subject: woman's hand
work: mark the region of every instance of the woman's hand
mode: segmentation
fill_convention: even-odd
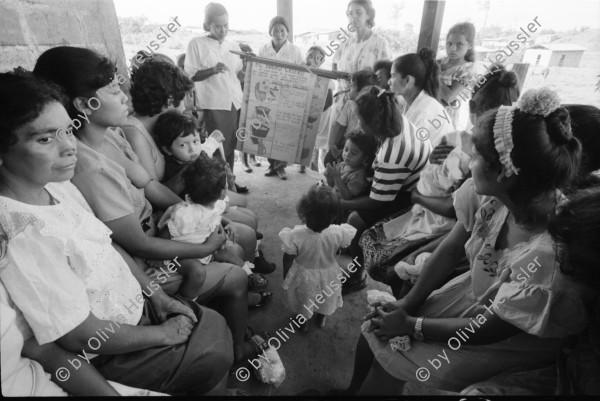
[[[367,331],[368,332],[372,332],[382,341],[386,341],[397,336],[412,334],[415,323],[415,318],[409,316],[403,308],[398,308],[390,312],[386,312],[383,306],[378,306],[375,311],[376,317],[370,318],[371,324]]]
[[[164,341],[163,345],[167,346],[181,344],[186,342],[191,333],[193,328],[193,324],[191,319],[186,316],[180,315],[169,319],[160,325],[164,334]]]
[[[214,68],[214,74],[223,73],[230,70],[229,69],[224,63],[219,62]]]
[[[443,137],[439,145],[434,148],[430,155],[429,161],[433,164],[442,164],[449,154],[454,148],[453,146],[447,145],[446,138],[447,137]]]
[[[149,299],[152,304],[160,322],[165,322],[168,316],[172,314],[182,315],[188,317],[194,324],[198,321],[195,314],[191,308],[180,301],[170,296],[162,290],[152,295]]]

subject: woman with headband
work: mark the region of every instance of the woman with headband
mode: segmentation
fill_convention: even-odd
[[[518,107],[503,106],[478,120],[474,140],[477,153],[471,165],[476,192],[487,197],[475,215],[458,216],[458,222],[450,234],[433,253],[412,290],[402,299],[394,302],[372,304],[376,309],[367,316],[357,348],[354,376],[348,392],[354,394],[401,394],[406,381],[425,382],[434,388],[458,392],[469,385],[506,372],[526,370],[555,363],[556,352],[563,338],[581,331],[587,326],[587,315],[582,305],[595,295],[589,286],[562,273],[556,259],[555,245],[548,231],[548,222],[563,199],[560,189],[569,185],[577,175],[581,151],[580,143],[571,133],[569,116],[554,92],[547,89],[527,91]],[[470,270],[436,290],[454,267],[454,262],[466,256],[470,262]],[[410,351],[392,351],[388,340],[405,335],[412,336]],[[470,199],[470,194],[462,194],[460,187],[457,200]]]

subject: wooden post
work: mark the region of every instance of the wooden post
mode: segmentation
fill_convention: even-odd
[[[511,70],[517,75],[518,79],[519,92],[520,91],[521,91],[525,82],[530,65],[529,63],[514,63]]]
[[[285,18],[289,26],[288,39],[290,42],[294,42],[293,15],[293,0],[277,0],[277,15]]]
[[[433,50],[434,54],[437,54],[438,47],[442,24],[445,6],[445,0],[436,1],[434,0],[425,0],[424,3],[421,23],[417,49],[417,51],[422,48],[427,47]]]

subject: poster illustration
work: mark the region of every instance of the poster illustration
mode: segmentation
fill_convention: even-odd
[[[237,136],[238,140],[237,149],[247,153],[308,166],[311,159],[320,119],[327,95],[329,79],[318,75],[304,67],[284,62],[249,56],[244,84],[244,94]]]

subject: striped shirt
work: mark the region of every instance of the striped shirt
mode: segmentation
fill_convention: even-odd
[[[416,128],[403,114],[402,118],[403,132],[395,137],[386,139],[382,144],[373,165],[374,177],[370,195],[371,199],[379,201],[393,201],[400,190],[409,191],[415,186],[420,176],[420,172],[426,164],[432,149],[429,139],[422,141],[416,137]]]

